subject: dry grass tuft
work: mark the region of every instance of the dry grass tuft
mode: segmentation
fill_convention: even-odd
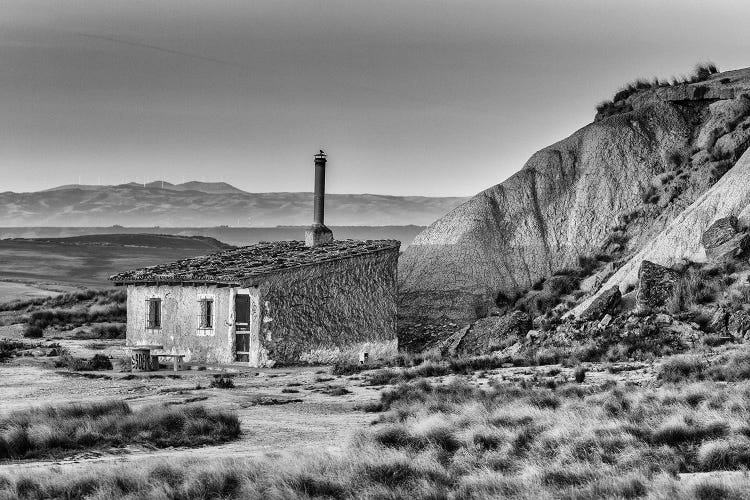
[[[49,406],[14,412],[0,419],[0,460],[64,456],[78,450],[123,446],[129,444],[144,444],[158,447],[181,446],[197,446],[224,442],[238,437],[240,432],[239,421],[233,413],[209,410],[202,406],[166,407],[151,407],[133,411],[125,402],[110,402]]]

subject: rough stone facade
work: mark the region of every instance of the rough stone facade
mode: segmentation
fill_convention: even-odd
[[[398,250],[394,249],[352,259],[344,259],[272,274],[258,283],[261,316],[260,331],[261,356],[280,363],[325,362],[340,354],[368,351],[372,360],[387,352],[393,353],[397,350],[396,321],[396,270]]]

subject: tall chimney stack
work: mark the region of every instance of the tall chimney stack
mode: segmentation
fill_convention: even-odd
[[[325,176],[325,170],[327,159],[326,155],[321,149],[320,152],[314,156],[315,170],[314,214],[314,221],[311,227],[306,230],[305,237],[305,243],[307,247],[313,247],[333,241],[333,234],[331,230],[325,226],[324,221]]]

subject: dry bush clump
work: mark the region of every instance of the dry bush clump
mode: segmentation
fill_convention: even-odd
[[[17,351],[28,348],[23,342],[21,342],[11,340],[0,339],[0,363],[15,356]]]
[[[395,355],[388,357],[369,361],[361,365],[358,360],[345,356],[340,357],[333,365],[330,373],[337,376],[357,374],[366,371],[390,366],[401,367],[415,367],[427,361],[434,362],[440,362],[444,358],[438,350],[426,350],[428,351],[417,353],[399,352]]]
[[[704,306],[712,304],[721,298],[721,293],[732,283],[727,279],[734,271],[732,262],[721,266],[710,266],[706,267],[699,264],[692,264],[684,270],[683,275],[678,283],[673,296],[667,304],[668,311],[673,314],[684,312],[699,313]]]
[[[382,385],[395,384],[421,378],[441,376],[452,374],[469,374],[481,370],[488,370],[498,368],[508,363],[508,359],[487,355],[489,356],[465,357],[449,358],[437,360],[429,359],[422,360],[419,364],[405,367],[385,367],[367,374],[366,378],[369,385]]]
[[[227,389],[231,389],[235,387],[235,385],[231,377],[232,376],[221,374],[214,374],[213,378],[209,385],[210,388]]]
[[[75,451],[138,444],[160,447],[179,446],[198,446],[224,442],[238,437],[240,432],[239,421],[235,414],[221,411],[209,410],[202,406],[164,407],[150,407],[133,411],[125,402],[108,402],[49,406],[14,412],[0,418],[0,460],[63,456]]]
[[[112,323],[108,324],[96,324],[85,330],[76,333],[75,338],[91,340],[96,339],[125,339],[126,331],[126,325],[123,323]]]
[[[698,355],[684,355],[676,356],[666,359],[661,365],[658,378],[661,382],[672,384],[707,380],[736,382],[750,379],[750,352],[741,351],[734,353],[727,357],[723,357],[710,361]]]
[[[112,363],[107,356],[100,354],[95,354],[92,358],[88,359],[75,357],[71,355],[67,352],[63,352],[58,360],[54,365],[59,368],[63,367],[73,371],[88,371],[111,370],[113,367]]]

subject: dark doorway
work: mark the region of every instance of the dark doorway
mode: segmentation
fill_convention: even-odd
[[[235,297],[235,360],[241,362],[249,362],[250,352],[250,295],[237,295]]]

